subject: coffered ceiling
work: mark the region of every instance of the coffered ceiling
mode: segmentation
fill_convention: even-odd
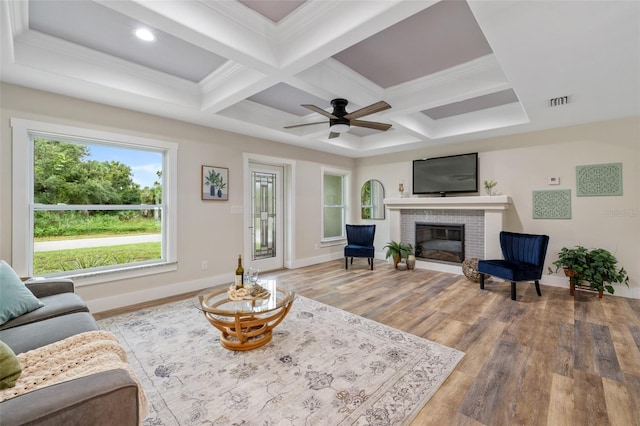
[[[1,77],[2,81],[203,125],[352,157],[359,157],[602,120],[640,115],[640,1],[422,1],[313,0],[301,1],[133,0],[109,1],[1,0]],[[312,104],[330,112],[333,98],[347,98],[349,113],[384,99],[392,108],[361,118],[393,125],[387,132],[357,126],[330,140],[328,118],[299,105]],[[134,31],[142,26],[154,32],[155,42],[146,42],[135,37]],[[566,97],[569,103],[552,107],[550,99]],[[293,124],[322,123],[287,129]]]

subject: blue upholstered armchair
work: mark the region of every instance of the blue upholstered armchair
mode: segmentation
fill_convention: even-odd
[[[370,266],[371,270],[373,270],[373,261],[375,254],[375,249],[373,245],[376,225],[346,225],[346,231],[348,243],[344,248],[345,264],[345,269],[348,269],[348,258],[351,258],[351,263],[353,263],[353,257],[366,257]]]
[[[539,281],[542,275],[549,237],[545,235],[522,234],[502,231],[500,235],[500,243],[504,260],[479,260],[478,265],[478,271],[480,275],[480,288],[484,289],[485,274],[511,281],[511,299],[516,301],[516,281],[534,281],[537,294],[541,296]]]

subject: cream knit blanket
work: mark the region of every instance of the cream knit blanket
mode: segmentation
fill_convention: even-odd
[[[145,417],[148,409],[145,393],[137,377],[127,362],[125,350],[120,346],[115,335],[106,331],[91,331],[72,336],[66,339],[17,355],[19,361],[22,367],[22,373],[14,388],[0,390],[0,402],[38,389],[105,371],[117,369],[126,369],[138,385],[138,395],[140,411],[140,424]]]

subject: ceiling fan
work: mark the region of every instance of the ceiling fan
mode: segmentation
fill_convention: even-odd
[[[348,132],[351,126],[361,127],[384,131],[388,130],[392,124],[360,120],[358,118],[385,110],[392,107],[384,101],[380,101],[350,113],[345,110],[348,103],[347,99],[338,98],[332,100],[333,112],[328,112],[321,108],[314,105],[303,104],[301,106],[329,118],[329,121],[318,122],[287,126],[283,127],[286,129],[306,126],[324,123],[330,123],[330,130],[329,139],[339,137],[341,133]]]

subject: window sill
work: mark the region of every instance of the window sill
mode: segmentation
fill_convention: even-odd
[[[343,246],[347,244],[347,239],[345,238],[346,239],[333,240],[321,241],[320,245],[320,249],[321,248],[336,246]]]
[[[81,272],[66,274],[57,274],[33,278],[36,279],[61,278],[67,278],[74,281],[75,286],[79,287],[119,280],[135,278],[162,273],[177,271],[177,262],[171,262],[169,263],[158,263],[132,266],[106,270]]]

